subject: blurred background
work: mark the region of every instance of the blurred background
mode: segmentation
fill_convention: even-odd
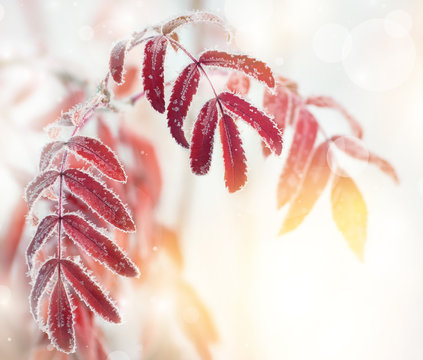
[[[332,220],[328,188],[299,229],[283,236],[277,236],[285,213],[276,208],[276,187],[287,151],[279,158],[262,156],[259,137],[249,126],[240,126],[249,168],[248,183],[242,191],[229,195],[224,187],[221,147],[216,145],[210,173],[199,178],[190,173],[188,154],[170,138],[164,116],[154,112],[144,99],[125,109],[125,121],[154,145],[162,173],[163,187],[155,215],[161,223],[178,231],[184,261],[183,276],[199,295],[213,319],[219,337],[210,347],[212,358],[249,360],[264,359],[418,360],[423,358],[423,164],[423,149],[423,2],[416,0],[177,0],[62,1],[54,0],[0,0],[0,232],[4,243],[11,223],[19,221],[15,209],[23,194],[23,187],[36,173],[41,148],[48,140],[42,129],[68,103],[68,87],[83,86],[90,94],[107,72],[109,53],[114,42],[140,29],[192,9],[208,10],[224,18],[234,30],[231,48],[267,61],[276,73],[298,82],[301,95],[331,95],[347,108],[364,127],[364,141],[370,150],[389,160],[398,172],[400,183],[399,187],[371,165],[346,158],[346,167],[360,188],[368,208],[368,236],[363,264],[352,253]],[[124,296],[119,300],[125,322],[118,327],[101,323],[110,360],[149,359],[198,359],[199,355],[191,343],[171,324],[159,327],[159,339],[150,355],[143,351],[138,338],[151,330],[140,327],[150,311],[157,310],[156,322],[167,324],[168,306],[166,295],[158,300],[143,289],[136,290],[124,279]],[[20,288],[25,278],[19,265],[13,270],[12,259],[3,259],[12,270],[12,280],[3,273],[0,289],[0,353],[2,359],[28,359],[34,344],[27,330],[33,327],[26,300]],[[214,46],[203,27],[188,26],[181,31],[181,41],[194,53]],[[340,115],[329,110],[312,109],[327,133],[349,133]],[[187,62],[182,54],[177,54],[165,77],[173,80]],[[193,121],[203,103],[197,102],[190,113]],[[166,356],[157,355],[170,341],[173,345]],[[287,130],[285,141],[287,150],[292,134]],[[211,95],[204,87],[204,99]],[[252,101],[261,104],[258,94]],[[76,90],[71,100],[79,99]]]

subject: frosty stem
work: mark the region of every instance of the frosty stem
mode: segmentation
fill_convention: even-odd
[[[196,64],[207,80],[213,92],[217,102],[221,111],[222,115],[224,114],[223,108],[214,86],[212,82],[204,68],[198,59],[197,59],[184,47],[177,41],[167,36],[165,36],[168,41],[169,41],[180,49]]]
[[[59,190],[58,205],[58,216],[59,220],[58,225],[58,233],[57,258],[59,261],[61,258],[61,236],[62,230],[61,221],[63,213],[63,172],[64,172],[69,151],[66,149],[64,151],[60,168]],[[74,137],[84,126],[87,122],[92,116],[94,112],[99,106],[103,104],[108,103],[108,100],[104,101],[105,100],[100,91],[100,94],[96,94],[90,102],[91,104],[88,109],[83,115],[78,123],[75,127],[72,133],[70,138]],[[108,72],[105,78],[102,83],[102,89],[106,90],[108,84],[109,74]],[[60,273],[60,266],[59,271]]]

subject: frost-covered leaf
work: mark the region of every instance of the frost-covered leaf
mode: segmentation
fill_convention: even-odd
[[[242,142],[237,127],[230,115],[224,114],[219,123],[220,129],[220,136],[222,145],[225,168],[225,182],[226,186],[230,192],[234,192],[240,189],[245,183],[247,179],[246,172],[247,171],[245,154],[242,146]]]
[[[394,168],[389,162],[375,154],[370,152],[366,149],[361,141],[350,137],[344,136],[333,136],[331,139],[338,148],[350,156],[360,160],[367,161],[371,164],[376,166],[387,175],[391,177],[398,185],[399,179],[397,174]]]
[[[135,225],[133,219],[124,205],[118,197],[109,189],[90,175],[77,169],[67,169],[63,174],[66,185],[72,193],[80,198],[88,205],[99,215],[112,225],[122,230],[131,232],[135,231]]]
[[[39,168],[40,171],[43,171],[47,169],[53,159],[58,153],[62,148],[64,144],[64,142],[60,141],[55,141],[49,143],[43,148],[40,159]]]
[[[200,78],[200,72],[196,63],[191,63],[183,70],[176,80],[172,92],[169,104],[167,110],[168,127],[169,127],[172,135],[177,142],[177,143],[186,148],[190,148],[183,131],[183,123],[186,116],[193,97],[197,90]]]
[[[218,96],[220,100],[227,109],[235,115],[240,117],[254,128],[260,135],[267,145],[275,154],[280,155],[282,150],[282,135],[271,118],[251,104],[245,100],[234,94],[227,92],[223,92]]]
[[[38,250],[40,249],[51,236],[55,229],[58,221],[58,215],[49,215],[41,221],[31,242],[27,248],[26,253],[27,263],[30,270],[32,269],[33,263],[33,259]]]
[[[331,171],[327,162],[327,156],[329,149],[329,142],[325,141],[316,148],[313,154],[308,168],[305,174],[304,179],[298,192],[291,204],[289,208],[282,227],[280,234],[286,233],[295,229],[299,226],[310,212],[326,186],[331,175]]]
[[[231,73],[227,81],[226,85],[229,91],[244,96],[248,94],[250,87],[250,78],[241,73],[237,72],[231,72]]]
[[[67,235],[73,240],[75,244],[79,246],[88,253],[91,257],[107,266],[111,270],[121,275],[131,277],[140,275],[138,269],[119,247],[109,238],[96,229],[81,217],[75,214],[65,214],[62,223]]]
[[[296,127],[292,144],[278,184],[278,207],[280,208],[290,201],[296,194],[300,186],[308,165],[316,138],[318,128],[318,124],[313,115],[307,110],[307,109],[303,108],[300,111],[298,121]]]
[[[108,295],[100,286],[93,277],[86,272],[81,266],[70,260],[66,259],[61,259],[61,268],[67,280],[79,297],[90,307],[90,309],[108,321],[116,323],[121,323],[121,318],[117,308]]]
[[[165,113],[164,83],[164,62],[168,41],[165,36],[157,36],[147,42],[145,46],[145,50],[143,66],[143,79],[145,95],[155,110],[161,113]]]
[[[116,83],[121,84],[123,81],[123,76],[125,56],[127,43],[127,40],[121,40],[116,43],[113,48],[110,55],[109,66],[109,70],[112,77]]]
[[[123,168],[114,152],[107,146],[97,139],[83,136],[73,136],[67,143],[68,148],[79,156],[93,165],[105,175],[112,179],[125,183],[127,178]]]
[[[49,170],[39,174],[33,181],[29,183],[26,189],[25,194],[25,198],[28,204],[29,210],[30,210],[35,202],[41,195],[44,190],[55,182],[59,175],[59,172],[55,170]]]
[[[209,171],[213,149],[215,131],[218,119],[218,111],[216,105],[216,99],[214,98],[205,103],[205,104],[202,108],[196,121],[193,132],[190,155],[191,167],[194,174],[203,175]]]
[[[104,229],[108,228],[109,224],[102,217],[95,213],[91,207],[78,197],[74,195],[69,191],[65,191],[62,196],[62,202],[64,203],[62,214],[71,213],[82,213],[85,220],[93,224],[98,228],[102,228]]]
[[[48,319],[48,334],[53,345],[59,350],[66,353],[71,353],[75,351],[75,343],[74,322],[71,303],[70,300],[60,276],[59,276],[58,280],[51,295],[50,299]]]
[[[40,300],[53,276],[58,263],[57,264],[57,259],[53,258],[54,259],[50,259],[43,263],[39,270],[35,281],[32,287],[30,295],[30,306],[31,312],[35,320],[39,319],[38,318],[38,311]]]
[[[202,22],[207,22],[218,25],[225,29],[226,29],[225,22],[219,17],[213,14],[206,12],[194,12],[194,13],[181,16],[175,18],[163,24],[161,29],[163,34],[166,35],[171,33],[179,27],[186,24]]]
[[[256,59],[244,55],[230,54],[222,51],[214,50],[210,50],[205,52],[200,56],[199,61],[202,64],[208,66],[213,66],[229,68],[242,72],[266,84],[269,88],[273,88],[275,85],[275,80],[271,70],[265,63]]]
[[[330,97],[322,96],[318,96],[314,97],[310,97],[306,99],[306,104],[324,108],[330,108],[338,111],[344,116],[348,123],[353,133],[357,138],[361,139],[363,135],[363,131],[361,126],[354,117],[349,114],[340,104]]]
[[[364,258],[364,251],[366,239],[367,225],[367,208],[361,193],[360,192],[355,183],[350,177],[342,176],[336,176],[333,182],[331,194],[332,214],[336,225],[343,235],[351,249],[362,262]]]

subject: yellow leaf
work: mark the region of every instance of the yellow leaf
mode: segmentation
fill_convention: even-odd
[[[338,228],[341,232],[352,250],[361,261],[364,261],[364,249],[366,241],[367,221],[367,208],[363,198],[359,190],[353,180],[349,177],[337,176],[334,180],[332,187],[331,197],[332,209],[332,214],[335,222]]]

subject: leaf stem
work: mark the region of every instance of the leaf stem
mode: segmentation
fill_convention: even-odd
[[[213,92],[219,106],[222,115],[224,114],[223,107],[217,94],[216,90],[207,73],[202,65],[199,61],[199,60],[194,57],[188,50],[177,41],[165,35],[164,35],[166,39],[183,51],[198,67],[202,73],[203,73],[209,84]]]
[[[60,170],[58,205],[58,235],[57,254],[56,256],[59,261],[59,263],[62,256],[62,249],[61,245],[62,239],[62,221],[61,221],[63,213],[63,172],[65,171],[66,161],[69,153],[68,149],[65,149],[62,159]],[[92,116],[95,110],[102,104],[104,104],[104,98],[100,91],[100,94],[96,94],[93,98],[89,103],[88,108],[82,116],[81,119],[75,127],[71,135],[71,138],[75,136],[84,126],[87,122]],[[108,81],[110,74],[108,72],[105,78],[102,83],[103,90],[107,88]],[[60,273],[60,266],[59,271]]]

